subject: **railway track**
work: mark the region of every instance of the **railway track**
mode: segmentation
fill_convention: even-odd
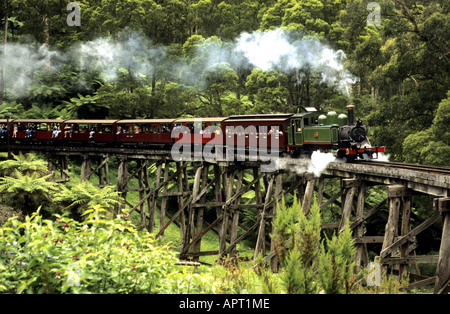
[[[435,174],[450,175],[450,167],[446,166],[422,165],[408,163],[394,162],[390,162],[373,160],[371,161],[359,161],[354,163],[361,164],[372,166],[383,167],[397,169],[402,169],[415,171],[422,172],[427,172]]]

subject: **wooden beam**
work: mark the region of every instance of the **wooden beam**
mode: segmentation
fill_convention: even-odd
[[[449,264],[450,256],[450,212],[443,212],[443,218],[444,222],[443,224],[440,249],[439,254],[439,258],[436,273],[436,280],[434,289],[434,293],[441,294],[449,292],[450,288],[449,284],[450,282],[450,262]]]
[[[353,200],[356,193],[357,187],[353,186],[348,189],[345,197],[345,201],[340,223],[338,233],[339,233],[343,232],[348,221],[349,224],[350,223],[349,218],[350,220],[351,211],[353,204]]]
[[[188,199],[183,205],[172,217],[165,225],[155,237],[156,238],[158,238],[160,235],[161,231],[164,231],[175,219],[186,207],[191,204],[193,199],[193,195],[191,193],[191,195]],[[198,194],[196,199],[198,199],[205,193],[207,189],[205,188]],[[210,183],[212,184],[217,180],[221,179],[220,178],[220,177],[221,176],[217,177]]]
[[[262,251],[264,256],[265,250],[265,214],[268,206],[267,205],[270,201],[270,195],[272,191],[273,187],[274,180],[274,176],[272,176],[268,184],[266,191],[265,204],[261,213],[260,217],[260,221],[257,239],[254,255],[254,259],[255,261],[259,254],[261,250]],[[263,177],[267,179],[267,176]]]
[[[387,257],[387,255],[391,253],[393,249],[405,243],[411,238],[418,235],[418,234],[426,229],[436,222],[441,218],[439,213],[435,213],[434,215],[426,220],[415,228],[404,235],[405,236],[397,237],[399,238],[389,245],[383,248],[380,254],[380,257],[383,258]]]
[[[315,183],[315,177],[311,177],[307,179],[307,185],[306,183],[305,193],[302,204],[302,210],[305,215],[308,215],[313,201],[313,195]]]
[[[381,209],[381,207],[387,203],[387,199],[385,199],[378,204],[374,206],[369,210],[361,217],[357,217],[355,220],[350,223],[350,228],[355,228],[360,224],[366,220]]]
[[[339,192],[330,197],[324,191],[323,195],[329,199],[324,203],[320,205],[320,209],[322,210],[324,209],[332,203],[335,203],[337,199],[343,195],[345,191],[341,189]],[[340,206],[341,206],[341,203],[338,202],[337,205]]]
[[[402,257],[389,257],[383,258],[379,261],[383,264],[404,264],[406,265],[415,263],[418,264],[428,264],[437,263],[438,261],[439,256],[437,255],[425,255],[423,256],[409,256],[404,258]]]
[[[160,228],[165,224],[167,198],[166,196],[159,195],[162,199],[161,198],[160,218],[160,224],[159,222]],[[165,164],[164,168],[163,181],[163,194],[167,194],[168,186],[168,179],[169,175],[170,165],[169,161],[166,161]],[[160,234],[163,236],[164,234],[165,233]]]

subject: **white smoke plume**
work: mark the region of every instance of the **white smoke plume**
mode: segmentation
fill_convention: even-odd
[[[23,97],[28,94],[28,89],[32,82],[33,75],[38,71],[44,70],[51,71],[58,70],[59,66],[61,63],[60,55],[57,51],[49,49],[47,45],[36,46],[32,44],[14,43],[8,43],[5,48],[2,44],[1,49],[2,52],[6,51],[6,54],[2,53],[0,56],[0,65],[4,66],[5,74],[5,85],[9,90],[9,92],[17,98]],[[56,63],[52,64],[52,60],[57,60]]]
[[[6,55],[1,54],[0,61],[5,66],[7,94],[16,98],[25,97],[32,82],[32,74],[42,70],[51,71],[58,71],[63,64],[75,64],[85,71],[94,71],[100,73],[103,80],[109,83],[117,80],[120,69],[126,69],[136,79],[151,76],[157,65],[167,75],[185,84],[204,88],[207,80],[202,73],[220,73],[229,69],[234,70],[259,68],[264,71],[276,70],[285,73],[307,69],[320,75],[323,83],[348,93],[350,87],[356,80],[344,67],[345,55],[342,51],[335,51],[315,38],[305,37],[299,33],[278,29],[268,31],[260,31],[252,33],[243,33],[232,42],[224,42],[218,39],[210,38],[197,45],[192,57],[189,61],[182,59],[175,62],[168,58],[167,47],[154,45],[151,40],[139,34],[131,32],[122,33],[117,41],[108,37],[73,45],[63,52],[42,45],[37,48],[33,43],[24,44],[14,43],[7,44]],[[296,73],[299,78],[302,74]]]
[[[264,71],[279,71],[286,74],[308,69],[312,72],[320,74],[321,78],[320,82],[333,87],[349,96],[351,85],[355,83],[357,79],[343,66],[347,56],[340,50],[336,51],[315,38],[303,36],[302,33],[280,29],[267,31],[260,31],[252,33],[243,33],[232,42],[222,42],[218,40],[208,40],[198,45],[195,54],[195,63],[190,65],[180,64],[182,75],[182,82],[191,85],[201,85],[199,73],[216,70],[219,64],[227,63],[233,70],[258,68]],[[299,79],[302,74],[296,75]]]
[[[29,89],[33,81],[33,76],[40,71],[51,74],[59,71],[64,64],[72,64],[78,66],[82,71],[97,72],[105,82],[112,82],[117,80],[120,69],[125,69],[132,74],[134,79],[138,80],[147,76],[151,76],[156,66],[162,62],[166,56],[166,47],[154,45],[148,38],[135,33],[131,33],[123,39],[115,41],[110,38],[103,38],[74,45],[63,51],[49,48],[46,44],[38,46],[34,42],[26,43],[7,43],[6,48],[6,54],[0,54],[0,65],[5,67],[5,84],[9,97],[18,99],[29,95]],[[78,86],[80,82],[73,82],[74,86]],[[0,52],[6,47],[1,45]]]
[[[122,68],[126,69],[138,79],[147,76],[151,76],[156,66],[163,61],[166,55],[166,48],[161,46],[154,45],[150,39],[133,33],[124,40],[115,41],[110,38],[102,38],[84,43],[74,48],[71,56],[75,56],[75,63],[85,69],[97,71],[102,74],[102,78],[107,82],[111,82],[116,80],[118,75],[118,70]]]
[[[277,29],[265,32],[243,33],[236,41],[235,51],[243,54],[247,59],[249,63],[265,71],[272,70],[276,70],[286,73],[307,68],[314,72],[320,73],[322,78],[322,82],[328,85],[333,86],[348,94],[350,88],[356,81],[355,77],[343,67],[346,56],[344,52],[340,50],[336,51],[321,42],[316,38],[300,36],[298,32],[289,31],[281,29]]]
[[[314,151],[310,158],[282,159],[277,159],[277,170],[286,170],[297,174],[302,175],[306,173],[313,173],[315,177],[319,177],[326,168],[330,162],[341,162],[343,161],[338,159],[331,153],[325,153],[318,151]]]

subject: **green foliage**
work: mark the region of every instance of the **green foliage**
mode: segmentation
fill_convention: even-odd
[[[300,203],[294,198],[294,204],[288,207],[284,202],[277,210],[277,214],[273,225],[275,230],[272,238],[275,243],[275,251],[280,260],[282,268],[282,280],[287,293],[295,293],[307,294],[323,292],[331,294],[342,293],[351,293],[355,287],[355,277],[353,272],[355,249],[351,231],[348,225],[338,237],[334,234],[331,239],[321,240],[321,225],[320,208],[315,201],[308,216],[303,213]]]
[[[52,200],[49,195],[58,190],[56,183],[47,181],[47,179],[52,175],[41,176],[37,173],[34,173],[30,176],[17,176],[20,174],[17,170],[13,177],[4,177],[0,178],[0,195],[4,195],[6,203],[18,208],[23,208],[29,210],[37,209],[37,207],[43,204],[50,204]]]
[[[54,203],[64,206],[64,211],[74,211],[80,213],[85,212],[88,208],[92,208],[93,206],[100,205],[111,213],[120,203],[120,194],[116,191],[114,186],[106,186],[102,188],[95,187],[90,181],[85,181],[74,184],[69,184],[68,186],[62,185],[60,189],[53,199]]]
[[[30,175],[34,173],[38,173],[40,175],[44,175],[48,173],[47,164],[43,159],[38,159],[36,154],[30,153],[24,154],[20,151],[18,155],[12,154],[13,159],[3,160],[5,161],[0,162],[0,171],[3,176],[13,176],[17,178],[24,176]]]
[[[18,209],[22,209],[26,211],[35,211],[39,206],[44,204],[48,205],[52,202],[51,195],[58,190],[57,184],[48,180],[51,175],[47,175],[47,167],[45,161],[37,158],[35,154],[25,154],[19,153],[19,155],[13,155],[13,159],[7,160],[0,162],[0,170],[5,177],[0,177],[0,193],[5,203]]]
[[[440,103],[436,114],[432,124],[428,129],[411,134],[406,137],[403,143],[403,153],[405,156],[405,161],[407,162],[423,164],[448,165],[448,161],[450,158],[450,134],[448,130],[448,126],[450,121],[450,92],[449,92],[446,99],[443,99]]]
[[[354,278],[354,258],[356,251],[349,226],[347,225],[343,232],[338,237],[334,236],[330,239],[326,238],[326,252],[323,245],[321,249],[319,268],[320,279],[321,285],[325,293],[330,294],[335,294],[350,293],[355,282]]]
[[[11,219],[0,231],[0,292],[5,293],[115,293],[161,293],[206,292],[211,288],[199,276],[177,271],[175,253],[166,245],[157,244],[151,235],[133,228],[129,221],[121,217],[111,220],[105,218],[105,212],[99,205],[86,211],[84,222],[77,222],[64,216],[56,216],[56,220],[45,220],[39,215],[39,211],[27,217],[25,222],[21,223],[15,219]]]

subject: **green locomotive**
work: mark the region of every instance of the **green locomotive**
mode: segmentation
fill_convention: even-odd
[[[348,114],[338,114],[334,111],[330,111],[326,114],[319,112],[314,108],[306,108],[305,112],[292,115],[288,123],[285,127],[287,134],[287,150],[291,156],[308,155],[317,150],[334,152],[340,158],[345,158],[352,161],[358,157],[362,159],[370,159],[377,158],[379,153],[385,152],[384,147],[372,147],[367,137],[365,129],[360,120],[354,123],[354,105],[347,106]]]

